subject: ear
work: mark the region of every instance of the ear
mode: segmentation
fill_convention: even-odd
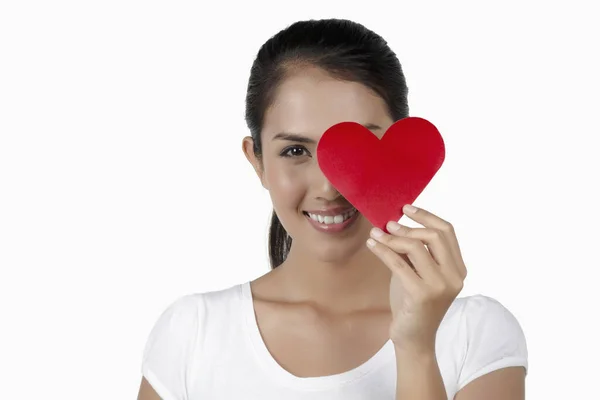
[[[254,143],[252,137],[248,136],[243,139],[242,144],[242,148],[245,155],[247,159],[251,164],[260,180],[263,187],[268,190],[268,186],[264,177],[264,169],[262,159],[256,156],[253,149]]]

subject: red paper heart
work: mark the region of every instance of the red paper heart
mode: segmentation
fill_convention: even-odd
[[[407,117],[396,122],[387,130],[381,140],[364,126],[354,122],[343,122],[330,127],[322,136],[317,147],[317,159],[322,172],[335,188],[359,211],[375,226],[387,232],[386,225],[389,220],[398,221],[403,215],[402,206],[413,203],[426,187],[440,168],[445,158],[445,148],[443,140],[437,128],[426,119],[415,117]]]

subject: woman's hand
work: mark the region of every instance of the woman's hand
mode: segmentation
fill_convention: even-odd
[[[410,210],[411,205],[406,205],[403,210],[405,215],[424,226],[424,228],[410,228],[392,221],[387,224],[389,235],[377,228],[373,229],[367,244],[373,253],[379,257],[392,272],[390,287],[390,302],[393,319],[390,329],[390,337],[396,347],[410,351],[434,351],[436,334],[442,320],[450,306],[462,289],[467,273],[466,267],[463,261],[453,226],[446,221],[423,209],[418,209],[412,214]]]

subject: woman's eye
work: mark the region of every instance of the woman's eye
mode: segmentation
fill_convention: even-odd
[[[302,156],[307,154],[308,152],[304,147],[300,146],[292,146],[287,148],[283,151],[281,155],[284,157],[297,157]]]

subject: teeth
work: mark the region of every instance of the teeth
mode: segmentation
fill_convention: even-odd
[[[338,224],[344,222],[357,212],[356,208],[352,210],[343,214],[338,215],[334,216],[323,216],[321,215],[308,213],[309,217],[313,220],[326,225],[331,224]]]

